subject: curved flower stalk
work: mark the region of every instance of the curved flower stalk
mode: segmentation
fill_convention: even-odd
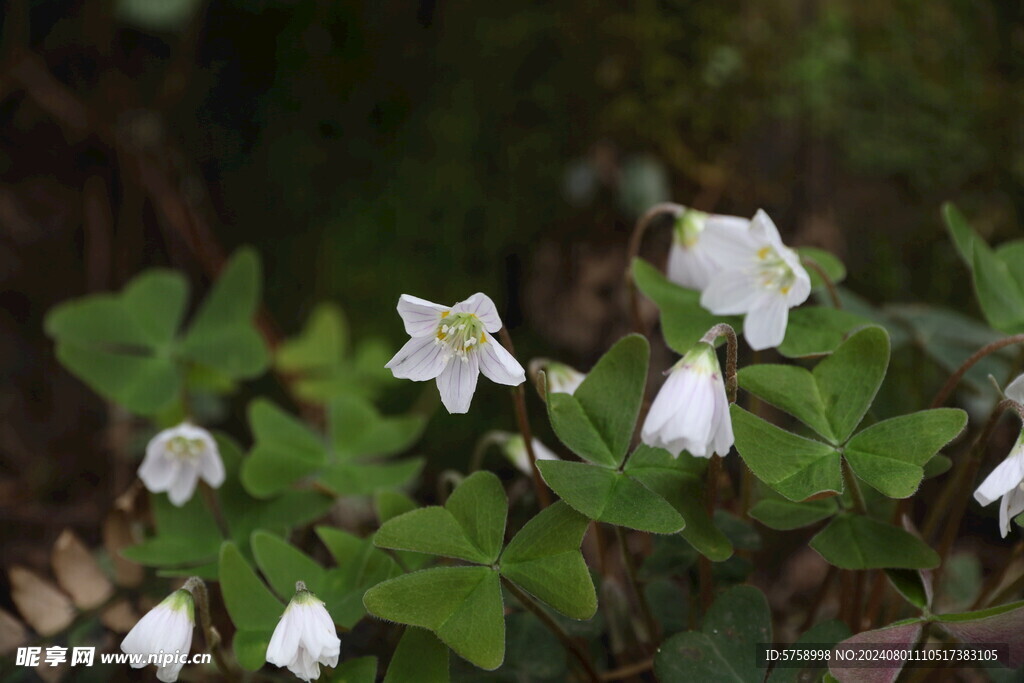
[[[188,590],[180,589],[172,593],[140,619],[121,642],[121,651],[127,654],[141,655],[140,661],[129,663],[134,668],[142,668],[149,664],[149,656],[158,656],[156,675],[161,682],[168,683],[176,682],[190,650],[195,620],[194,616],[195,608],[193,596]]]
[[[494,382],[515,387],[525,381],[525,371],[510,353],[492,337],[501,329],[502,323],[492,300],[482,293],[476,293],[464,301],[448,307],[405,294],[401,295],[397,309],[411,338],[386,365],[396,377],[418,381],[435,379],[444,405],[451,414],[468,412],[480,372]]]
[[[506,458],[519,470],[525,475],[530,476],[532,472],[528,454],[523,437],[518,434],[508,434],[506,439],[501,446],[502,451]],[[558,456],[537,439],[532,438],[532,447],[536,460],[560,460]]]
[[[202,428],[185,422],[177,426],[160,432],[147,445],[145,458],[139,468],[138,475],[148,490],[155,493],[166,492],[172,504],[180,507],[190,500],[200,477],[215,489],[224,482],[225,471],[217,445],[210,433]]]
[[[670,280],[686,288],[703,290],[728,261],[734,245],[743,240],[750,224],[750,220],[732,216],[710,214],[688,208],[682,208],[675,221],[667,271]]]
[[[537,384],[537,388],[543,398],[545,388],[552,393],[564,393],[572,395],[585,379],[587,375],[566,364],[544,358],[534,358],[529,365],[529,374],[536,385],[538,381],[538,374],[543,371],[546,385]]]
[[[701,296],[701,305],[715,315],[730,315],[745,314],[744,335],[752,349],[760,350],[777,346],[784,340],[788,318],[788,310],[804,302],[811,292],[810,280],[796,253],[784,245],[775,225],[763,210],[759,210],[751,222],[748,230],[738,238],[719,245],[716,256],[722,263],[722,269],[713,276]]]
[[[711,339],[706,341],[710,333],[692,348],[670,369],[668,378],[653,402],[641,430],[641,441],[650,446],[665,449],[677,458],[683,449],[698,457],[710,457],[715,454],[726,456],[734,442],[728,399],[720,365]]]
[[[266,661],[279,667],[286,667],[298,678],[305,681],[317,680],[320,675],[320,665],[336,667],[340,652],[340,643],[335,626],[323,603],[300,581],[296,583],[296,592],[280,619],[267,648]]]
[[[999,526],[1001,535],[1004,539],[1010,531],[1012,519],[1024,511],[1024,428],[1005,459],[992,471],[975,492],[974,496],[980,505],[986,506],[1001,498],[999,513]],[[1007,398],[1024,406],[1024,375],[1020,375],[1004,390]]]

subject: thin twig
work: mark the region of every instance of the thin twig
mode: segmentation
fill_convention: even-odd
[[[1024,334],[1019,334],[995,341],[983,347],[970,356],[949,378],[936,395],[931,404],[930,408],[937,408],[943,405],[968,370],[985,357],[1003,348],[1016,344],[1024,343]]]
[[[649,226],[653,220],[663,214],[680,215],[687,209],[679,204],[667,202],[654,205],[639,218],[630,237],[625,277],[630,295],[630,308],[633,327],[634,331],[646,335],[646,330],[640,315],[639,306],[639,296],[635,281],[632,274],[632,265],[634,260],[638,255],[643,238]]]
[[[988,604],[988,599],[1003,583],[1009,570],[1024,553],[1024,542],[1017,542],[1011,552],[1010,557],[1003,561],[1001,568],[990,576],[983,586],[976,599],[970,608],[971,611],[980,609]]]
[[[802,263],[816,272],[825,284],[830,296],[834,309],[842,309],[842,304],[836,284],[831,278],[823,267],[813,259],[805,256],[801,256]]]
[[[192,594],[199,613],[201,626],[208,650],[212,656],[217,667],[228,680],[234,681],[240,679],[239,673],[229,665],[222,651],[222,642],[219,633],[212,623],[207,589],[205,583],[197,577],[190,577],[182,587]]]

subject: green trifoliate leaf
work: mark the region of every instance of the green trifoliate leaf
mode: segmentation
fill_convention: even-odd
[[[856,570],[890,568],[917,569],[931,569],[939,565],[939,556],[919,538],[904,530],[860,515],[841,514],[834,519],[810,541],[810,546],[837,568]]]
[[[906,498],[916,491],[924,475],[924,465],[944,446],[961,433],[967,422],[967,413],[958,409],[934,409],[889,419],[865,429],[852,438],[843,452],[856,475],[883,494],[892,498]]]
[[[757,668],[756,644],[771,642],[771,615],[766,598],[758,589],[750,586],[737,586],[720,595],[706,615],[702,630],[676,634],[663,643],[654,659],[654,671],[660,681],[696,681],[740,683],[749,683],[762,680],[765,673],[763,668]]]
[[[731,411],[737,450],[754,473],[759,479],[790,500],[800,502],[822,493],[841,493],[843,489],[840,455],[832,446],[798,436],[774,426],[733,404]]]
[[[498,668],[504,659],[505,631],[502,597],[498,572],[488,567],[444,567],[413,572],[379,584],[365,593],[364,604],[369,612],[381,618],[430,630],[455,652],[480,668],[491,670]]]
[[[1024,665],[1024,600],[978,611],[937,616],[936,620],[942,628],[963,643],[980,645],[995,643],[1006,643],[1009,645],[1007,658],[999,658],[1002,664],[1010,668],[1017,668]]]
[[[838,511],[838,505],[835,497],[799,502],[795,502],[773,494],[767,494],[750,509],[750,516],[770,528],[778,530],[790,530],[805,527],[832,516]]]
[[[832,674],[840,681],[850,681],[849,672],[858,670],[834,664],[856,658],[865,647],[891,649],[896,654],[894,658],[880,660],[877,668],[870,669],[873,680],[890,682],[896,681],[910,652],[914,649],[921,633],[924,622],[918,619],[904,621],[879,629],[861,632],[839,643],[836,648],[845,652],[843,659],[835,658],[830,664]],[[907,656],[900,657],[903,652]]]
[[[1005,250],[995,251],[970,227],[965,218],[953,205],[947,203],[943,208],[945,222],[961,256],[972,272],[976,296],[987,321],[991,326],[1008,334],[1024,333],[1024,277],[1020,263],[1012,260],[1024,250],[1020,247],[1012,246]]]
[[[872,326],[864,329],[853,335],[814,368],[813,374],[831,430],[838,444],[847,440],[868,410],[885,376],[889,360],[889,340],[887,332],[883,328]]]
[[[253,496],[264,498],[280,492],[299,479],[313,473],[327,463],[327,450],[323,440],[298,420],[265,399],[256,399],[249,405],[249,420],[255,441],[254,445],[243,465],[241,475],[244,486]]]
[[[886,569],[885,573],[888,579],[897,592],[912,605],[921,610],[930,607],[932,595],[930,578],[926,579],[920,571],[908,569]]]
[[[435,506],[414,510],[389,520],[380,527],[373,542],[379,547],[448,556],[488,565],[496,561],[501,551],[507,514],[507,499],[498,477],[489,472],[481,471],[469,476],[453,492],[443,508]]]
[[[586,564],[580,551],[580,545],[590,521],[563,502],[559,501],[542,511],[525,525],[507,546],[500,559],[500,571],[505,577],[569,617],[582,620],[592,618],[597,608],[596,593]]]
[[[376,657],[370,656],[365,656],[340,662],[326,680],[335,683],[375,683],[377,676],[378,662]]]
[[[619,467],[626,454],[632,437],[646,383],[649,352],[647,340],[638,335],[629,335],[618,342],[601,358],[573,394],[549,393],[547,397],[548,414],[553,427],[560,440],[581,457],[591,462],[608,467]]]
[[[260,265],[258,255],[252,249],[241,249],[232,256],[196,314],[182,342],[182,354],[190,360],[219,369],[232,377],[247,378],[258,376],[266,369],[269,357],[263,338],[252,323],[260,297]]]
[[[328,303],[321,303],[314,308],[300,334],[282,343],[276,352],[274,360],[275,366],[280,370],[287,373],[309,372],[313,373],[326,371],[340,362],[348,347],[348,326],[342,311],[335,305]]]
[[[412,415],[389,417],[382,416],[370,402],[356,396],[339,396],[334,399],[328,409],[330,440],[338,460],[363,459],[378,456],[394,455],[410,447],[419,436],[425,424],[424,417]]]
[[[826,306],[803,306],[790,310],[785,339],[778,347],[779,353],[785,357],[794,358],[823,355],[833,352],[847,337],[851,331],[869,324],[869,320],[855,313]]]
[[[634,259],[632,268],[633,276],[638,288],[658,307],[660,314],[662,333],[668,346],[680,354],[685,354],[713,325],[724,322],[738,329],[742,327],[742,316],[716,316],[700,306],[700,292],[684,288],[671,282],[658,270],[642,259]]]
[[[729,558],[733,551],[732,544],[708,515],[704,498],[705,483],[703,474],[708,463],[705,458],[696,458],[684,452],[677,458],[673,458],[666,450],[639,445],[627,463],[624,473],[640,482],[663,498],[674,507],[686,524],[680,534],[699,551],[713,561],[720,562]]]
[[[583,463],[545,460],[538,462],[538,466],[547,484],[567,503],[576,510],[589,518],[612,524],[655,533],[673,533],[682,529],[686,523],[679,514],[666,500],[627,475],[617,471]]]
[[[826,409],[813,374],[805,368],[789,365],[758,364],[745,367],[739,371],[738,376],[740,387],[797,418],[824,438],[833,443],[837,440],[826,413]]]
[[[423,683],[446,683],[450,682],[449,667],[449,651],[447,646],[428,630],[407,626],[394,652],[383,683],[403,683],[414,680]]]
[[[100,394],[139,414],[153,414],[167,407],[180,393],[181,372],[171,357],[175,334],[184,314],[188,290],[187,282],[179,273],[163,270],[151,270],[134,278],[121,293],[95,295],[62,303],[48,313],[45,324],[47,334],[57,342],[57,358],[73,373]]]
[[[220,550],[219,580],[225,605],[230,616],[237,629],[233,642],[233,648],[240,665],[250,671],[256,671],[265,664],[266,649],[283,610],[284,606],[257,576],[234,543],[225,542]]]

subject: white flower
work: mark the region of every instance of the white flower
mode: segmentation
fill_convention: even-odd
[[[399,298],[398,311],[411,338],[386,365],[396,377],[420,381],[436,379],[443,403],[450,413],[464,413],[468,411],[480,372],[493,381],[502,384],[515,386],[525,382],[525,371],[510,353],[492,337],[503,327],[492,299],[481,293],[476,293],[466,300],[449,307],[404,294]]]
[[[185,504],[192,496],[200,477],[212,487],[217,488],[223,483],[225,476],[224,467],[215,441],[208,431],[187,422],[160,432],[148,443],[145,457],[138,471],[138,476],[152,493],[167,492],[170,502],[179,507]]]
[[[586,377],[586,373],[582,373],[567,365],[553,361],[547,363],[544,369],[546,374],[547,390],[553,393],[564,393],[572,395],[583,381]]]
[[[524,438],[518,434],[509,434],[502,446],[502,450],[507,459],[518,469],[528,476],[532,474]],[[536,461],[545,460],[559,460],[560,458],[537,439],[533,438],[531,442]]]
[[[1007,386],[1004,393],[1006,397],[1020,404],[1024,405],[1024,374],[1021,374]]]
[[[683,209],[676,220],[668,264],[668,278],[681,286],[702,291],[728,260],[736,243],[743,240],[750,224],[749,220],[731,216],[709,214],[691,209]]]
[[[286,667],[301,680],[307,681],[319,679],[320,674],[319,664],[332,667],[337,665],[340,652],[340,643],[335,626],[323,603],[299,581],[296,586],[296,592],[280,619],[267,648],[266,661],[279,667]]]
[[[749,229],[736,241],[718,251],[718,257],[722,259],[722,270],[713,276],[701,296],[701,305],[715,315],[746,314],[743,331],[748,343],[755,351],[780,345],[785,336],[789,309],[803,303],[811,293],[810,280],[796,253],[782,244],[777,228],[765,212],[759,210],[751,222]]]
[[[981,506],[987,506],[1001,497],[999,520],[1001,536],[1005,538],[1010,530],[1010,521],[1024,510],[1024,432],[1023,430],[1016,443],[1006,458],[988,476],[973,494]],[[1009,395],[1010,386],[1006,390]]]
[[[697,457],[709,457],[714,453],[724,456],[728,453],[734,441],[728,402],[721,370],[714,347],[707,342],[698,342],[670,371],[668,377],[651,406],[641,432],[641,440],[647,445],[667,450],[677,457],[683,449]]]
[[[129,632],[121,643],[121,651],[127,654],[142,655],[141,661],[131,663],[132,668],[141,668],[147,665],[149,655],[176,655],[170,663],[158,663],[156,674],[158,679],[165,683],[170,683],[176,681],[190,649],[194,625],[194,603],[192,595],[188,590],[181,589],[173,592],[159,604],[142,617]]]

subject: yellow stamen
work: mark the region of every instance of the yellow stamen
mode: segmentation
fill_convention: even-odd
[[[761,260],[766,259],[772,250],[770,246],[766,246],[761,248],[757,252],[757,257]]]

